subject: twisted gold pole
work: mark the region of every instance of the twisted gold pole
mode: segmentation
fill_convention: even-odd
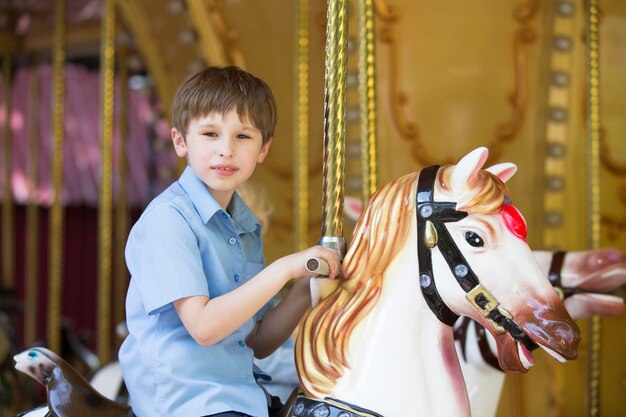
[[[361,125],[361,144],[362,186],[362,199],[365,203],[377,187],[377,150],[376,146],[377,134],[376,82],[375,17],[374,0],[359,0],[359,19],[360,23],[359,34],[359,82]]]
[[[322,223],[322,244],[335,247],[343,253],[345,246],[343,238],[343,217],[345,146],[346,85],[347,63],[347,0],[329,0],[327,12],[325,71],[324,126],[323,204]]]
[[[309,0],[297,0],[296,23],[296,46],[295,50],[296,60],[295,76],[297,81],[296,94],[297,111],[295,123],[294,148],[295,170],[294,192],[296,203],[296,214],[295,230],[296,246],[299,251],[308,247],[308,190],[309,186],[308,175],[308,168],[309,126],[308,122],[309,112],[309,97],[308,92],[309,62],[308,58],[309,48]]]
[[[62,276],[63,270],[63,240],[64,214],[61,197],[63,180],[64,113],[65,85],[64,71],[65,67],[66,19],[66,0],[57,0],[55,11],[55,23],[53,57],[53,143],[52,166],[53,200],[50,212],[49,229],[50,242],[49,257],[48,311],[48,344],[51,350],[60,352]]]
[[[587,43],[587,133],[588,211],[588,246],[593,249],[599,248],[601,244],[601,219],[600,204],[601,200],[600,179],[600,78],[599,55],[599,0],[587,0],[587,8],[586,35]],[[588,405],[587,416],[596,417],[600,415],[600,394],[601,336],[602,324],[599,316],[594,316],[591,320],[589,331],[589,361],[588,366],[589,372]]]
[[[38,186],[39,166],[39,143],[40,131],[39,118],[40,98],[39,60],[33,66],[30,81],[30,109],[28,123],[28,179],[30,186],[28,204],[26,210],[26,229],[25,296],[24,339],[26,347],[32,345],[36,340],[38,301],[39,253],[39,208],[35,197]]]
[[[126,148],[128,137],[128,102],[129,98],[128,75],[128,67],[122,64],[119,70],[120,88],[119,111],[118,115],[119,125],[118,182],[118,191],[116,211],[115,249],[115,280],[114,311],[113,316],[115,325],[125,320],[125,295],[127,287],[127,272],[124,255],[125,244],[129,228],[129,219],[127,193],[127,178],[128,164]],[[128,54],[127,47],[120,50],[120,62],[123,63],[127,62]],[[115,346],[116,350],[120,346]]]
[[[97,352],[102,364],[110,359],[110,335],[112,264],[112,163],[114,74],[115,32],[115,7],[114,0],[104,0],[104,14],[102,22],[101,57],[101,165],[99,215],[99,259],[98,306]]]
[[[14,202],[11,184],[12,170],[12,163],[11,159],[12,149],[12,134],[10,121],[11,119],[11,71],[12,59],[11,54],[7,53],[3,57],[2,75],[4,83],[3,87],[4,117],[3,140],[3,152],[4,180],[2,208],[2,276],[1,285],[8,289],[13,289],[15,285],[15,251],[14,232],[15,228],[14,223]]]

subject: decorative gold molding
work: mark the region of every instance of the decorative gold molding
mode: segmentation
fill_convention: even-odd
[[[515,8],[513,15],[515,20],[520,24],[513,37],[514,74],[515,82],[514,89],[509,95],[509,101],[512,107],[511,115],[508,120],[497,125],[492,142],[488,145],[490,151],[489,161],[498,160],[506,143],[512,141],[518,133],[524,122],[527,104],[527,45],[533,43],[536,38],[535,32],[529,25],[537,12],[540,0],[529,0]],[[398,87],[398,64],[397,37],[392,26],[399,21],[394,9],[386,4],[384,0],[377,0],[375,4],[377,14],[382,23],[380,33],[381,42],[388,45],[390,60],[390,97],[392,119],[401,136],[411,143],[410,153],[416,161],[424,165],[430,165],[443,159],[432,157],[426,146],[421,139],[417,125],[406,118],[404,109],[407,99],[406,94],[400,91]],[[452,162],[453,158],[448,158],[448,162]]]
[[[150,24],[142,10],[142,6],[136,1],[128,1],[116,0],[116,4],[125,24],[130,30],[137,41],[137,43],[150,74],[154,79],[158,96],[162,103],[170,103],[175,91],[178,80],[174,82],[169,75],[166,67],[162,65],[159,48],[154,47],[154,40],[159,38],[152,33]],[[169,120],[170,113],[169,104],[164,106]]]
[[[187,5],[189,10],[189,14],[201,42],[204,59],[211,65],[218,65],[222,66],[232,62],[226,58],[227,48],[228,43],[224,41],[228,40],[229,32],[224,20],[221,11],[214,0],[187,0]]]
[[[626,176],[626,162],[620,162],[611,157],[611,153],[609,145],[607,142],[607,134],[606,130],[603,126],[600,130],[600,143],[599,154],[600,160],[602,164],[608,171],[617,176]]]
[[[603,215],[601,220],[602,224],[607,230],[607,235],[609,240],[616,240],[620,234],[626,232],[626,214],[621,219],[614,217]],[[619,199],[622,206],[626,206],[626,184],[622,184],[619,190]]]

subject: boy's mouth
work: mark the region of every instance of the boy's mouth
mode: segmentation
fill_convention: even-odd
[[[228,176],[232,175],[238,171],[238,168],[234,166],[228,165],[215,165],[210,168],[219,175],[224,176]]]

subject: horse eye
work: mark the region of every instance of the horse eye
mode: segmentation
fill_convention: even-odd
[[[472,246],[476,247],[480,247],[484,246],[484,242],[482,238],[477,234],[473,232],[469,231],[465,233],[465,238],[468,243]]]

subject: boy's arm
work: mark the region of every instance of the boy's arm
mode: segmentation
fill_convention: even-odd
[[[197,342],[204,346],[210,346],[220,341],[240,327],[260,310],[291,278],[304,276],[308,273],[305,267],[306,261],[313,257],[319,257],[325,259],[330,265],[330,277],[335,277],[338,273],[340,266],[338,255],[336,251],[319,246],[315,246],[305,250],[279,259],[271,264],[243,285],[226,294],[211,299],[205,296],[195,296],[183,298],[173,302],[174,306],[186,329]]]
[[[247,344],[254,350],[255,357],[259,358],[263,358],[271,354],[289,338],[298,324],[302,316],[311,306],[311,295],[309,285],[310,278],[301,278],[295,282],[285,298],[274,308],[270,310],[264,315],[262,320],[258,322],[254,329],[246,340]]]

